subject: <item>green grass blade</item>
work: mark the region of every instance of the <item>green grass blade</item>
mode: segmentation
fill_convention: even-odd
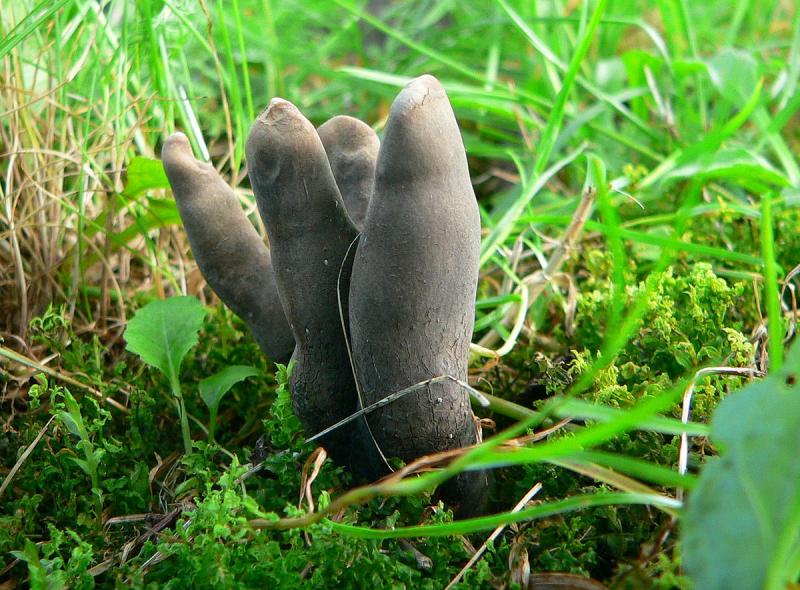
[[[597,404],[577,399],[567,399],[555,409],[555,415],[560,418],[566,418],[570,417],[579,419],[609,422],[624,414],[626,410]],[[654,415],[639,421],[637,429],[675,435],[686,433],[691,436],[710,436],[710,426],[700,423],[684,423],[677,419]]]
[[[563,81],[561,89],[558,94],[547,124],[537,147],[536,158],[531,177],[536,180],[546,168],[564,118],[566,105],[575,83],[581,64],[587,53],[607,4],[609,0],[599,0],[584,33],[581,38],[571,59]],[[502,6],[504,4],[503,0],[499,0]]]
[[[497,247],[505,241],[512,232],[517,219],[523,212],[533,198],[547,183],[555,174],[572,162],[584,151],[586,145],[582,145],[577,149],[573,151],[532,180],[527,188],[505,213],[487,237],[482,241],[480,263],[485,264],[494,254]]]
[[[490,516],[462,520],[452,523],[404,527],[388,530],[349,525],[330,521],[325,523],[337,533],[363,539],[379,539],[448,536],[461,535],[492,529],[497,526],[558,515],[588,508],[615,505],[648,505],[675,509],[681,506],[680,502],[661,496],[621,493],[601,493],[592,495],[581,495],[546,504],[524,509],[515,513],[508,512]]]
[[[643,244],[655,246],[674,252],[683,252],[701,257],[706,257],[728,262],[734,264],[743,264],[758,267],[764,265],[761,257],[729,250],[723,248],[690,242],[672,237],[620,227],[617,231],[621,238]],[[534,216],[521,216],[517,221],[521,223],[550,223],[567,226],[572,218],[568,216],[546,215],[536,215]],[[587,230],[596,231],[606,234],[610,231],[607,225],[593,220],[588,220],[585,225]],[[669,222],[670,218],[663,221]]]
[[[243,28],[240,9],[238,0],[232,0],[232,9],[236,30],[237,45],[241,56],[241,72],[244,85],[244,90],[247,109],[247,117],[246,121],[251,122],[255,120],[255,111],[252,94],[249,70],[249,66],[244,38]]]
[[[762,195],[761,237],[762,255],[764,259],[764,288],[768,319],[768,345],[770,372],[776,372],[781,368],[783,360],[783,341],[785,333],[779,298],[777,271],[774,248],[773,224],[771,202],[771,194]]]
[[[47,0],[43,0],[36,5],[12,30],[6,33],[0,41],[0,58],[2,58],[24,41],[31,35],[43,28],[43,25],[59,10],[67,4],[71,0],[57,0],[53,2]]]
[[[520,15],[511,7],[507,4],[506,0],[496,0],[534,47],[538,51],[546,58],[548,62],[552,63],[559,69],[566,72],[566,77],[562,85],[562,89],[568,82],[570,75],[569,67],[564,64],[524,21]],[[619,100],[608,94],[591,82],[578,75],[576,70],[574,79],[569,82],[575,81],[581,86],[617,111],[628,119],[642,131],[653,138],[657,137],[651,126],[633,113]],[[598,5],[595,9],[593,17],[598,14],[598,10],[603,11],[606,7]],[[583,40],[589,30],[582,30]],[[598,16],[596,26],[603,20]],[[581,66],[582,60],[577,63],[578,70]],[[581,51],[580,44],[575,52]],[[590,21],[587,29],[592,26],[592,21]],[[595,35],[593,30],[589,39]]]
[[[608,184],[604,163],[597,157],[591,154],[587,157],[589,168],[588,174],[597,193],[597,204],[606,228],[605,235],[607,239],[612,260],[612,287],[613,297],[606,328],[609,332],[615,330],[620,320],[624,304],[625,282],[624,270],[625,260],[624,247],[620,230],[620,221],[616,210],[611,204],[608,192]]]

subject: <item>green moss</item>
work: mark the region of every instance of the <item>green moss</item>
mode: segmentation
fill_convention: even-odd
[[[735,361],[742,361],[746,339],[741,333],[743,327],[738,310],[745,287],[744,283],[729,284],[726,280],[716,275],[708,263],[697,263],[678,273],[673,266],[660,275],[650,275],[643,281],[627,287],[623,296],[623,304],[627,309],[643,291],[650,290],[646,302],[646,310],[639,329],[620,352],[618,364],[634,363],[626,368],[626,375],[635,376],[638,367],[646,367],[651,373],[664,372],[673,377],[711,362],[722,361],[733,355]],[[599,318],[607,318],[612,304],[612,290],[609,283],[595,280],[594,288],[580,295],[576,317],[576,340],[589,350],[600,350],[608,327],[597,324]]]

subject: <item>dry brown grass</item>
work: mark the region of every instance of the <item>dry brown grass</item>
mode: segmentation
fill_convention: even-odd
[[[160,133],[149,125],[156,93],[146,86],[132,88],[129,77],[119,85],[98,80],[88,85],[82,76],[89,60],[115,66],[110,42],[98,43],[99,27],[73,20],[74,30],[62,32],[60,39],[53,30],[41,31],[35,41],[22,43],[3,58],[0,70],[0,310],[0,334],[9,346],[25,352],[28,323],[52,304],[63,304],[76,329],[120,330],[125,321],[125,304],[135,292],[154,289],[160,294],[186,288],[185,273],[192,268],[187,258],[188,248],[182,233],[168,227],[135,234],[125,243],[120,242],[121,231],[135,225],[142,205],[126,203],[118,197],[124,186],[124,168],[132,153],[153,157]],[[3,28],[10,30],[15,25],[13,7],[3,15],[13,18]],[[63,80],[52,73],[67,71]],[[113,69],[109,72],[113,80],[119,79]]]

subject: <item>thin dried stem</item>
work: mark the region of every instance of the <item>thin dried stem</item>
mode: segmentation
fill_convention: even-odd
[[[512,350],[519,335],[516,325],[522,325],[519,321],[520,316],[524,319],[530,306],[534,304],[545,288],[551,281],[553,276],[558,273],[566,260],[570,251],[574,248],[592,211],[596,195],[594,188],[590,187],[584,193],[562,238],[551,253],[545,268],[522,279],[520,289],[525,290],[525,296],[521,298],[516,310],[512,307],[506,312],[500,322],[504,327],[509,328],[514,324],[514,330],[501,348],[495,351],[490,349],[502,338],[496,329],[486,334],[477,344],[471,347],[472,352],[485,356],[502,356]]]

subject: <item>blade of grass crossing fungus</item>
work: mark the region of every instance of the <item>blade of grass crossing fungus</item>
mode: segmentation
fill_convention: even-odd
[[[550,462],[571,457],[627,431],[637,429],[652,417],[668,409],[678,400],[689,379],[684,379],[669,389],[653,397],[641,401],[625,412],[619,412],[614,419],[573,433],[570,437],[543,442],[535,447],[515,450],[524,451],[525,456],[519,463]],[[392,493],[413,494],[429,489],[441,482],[466,469],[479,469],[508,464],[511,459],[507,451],[497,451],[499,445],[521,435],[556,413],[559,407],[569,398],[570,392],[567,396],[554,400],[547,404],[541,413],[535,413],[489,440],[477,446],[439,472],[430,473],[413,480],[403,480],[392,487]]]
[[[563,402],[563,398],[550,402],[540,414],[532,414],[529,418],[487,441],[475,447],[443,469],[426,473],[414,478],[357,488],[339,497],[324,511],[297,518],[281,519],[277,521],[253,520],[250,524],[256,528],[274,528],[283,529],[305,527],[322,519],[325,515],[355,503],[359,503],[374,497],[384,495],[413,495],[432,488],[465,469],[480,469],[507,462],[507,456],[494,457],[496,446],[519,435],[539,423]],[[621,433],[635,428],[649,417],[665,410],[678,398],[686,385],[685,379],[670,389],[651,398],[645,399],[626,412],[620,412],[616,419],[575,433],[572,437],[551,440],[529,449],[525,449],[527,462],[555,462],[577,456],[589,447],[600,444]],[[681,503],[673,499],[655,495],[655,505],[669,511],[679,508]],[[414,535],[439,534],[438,525],[424,525],[415,528]],[[633,496],[627,493],[614,495],[621,501],[613,503],[624,503]],[[359,530],[368,531],[378,530],[365,527],[355,527]],[[574,502],[577,496],[560,502]],[[487,518],[504,518],[502,514]],[[590,496],[597,499],[603,494]],[[457,534],[449,530],[445,534]]]
[[[602,443],[624,432],[635,429],[649,418],[668,409],[680,396],[686,385],[685,379],[668,390],[638,403],[627,411],[621,413],[614,419],[574,433],[571,437],[548,441],[534,447],[525,449],[526,456],[523,463],[542,462],[566,458]],[[411,480],[403,480],[392,486],[391,493],[407,495],[419,493],[435,486],[464,470],[488,468],[502,464],[507,464],[509,457],[506,453],[496,451],[499,445],[525,433],[529,428],[534,428],[544,420],[553,415],[566,397],[554,400],[546,405],[541,413],[530,415],[525,419],[472,449],[440,471],[426,474]]]

